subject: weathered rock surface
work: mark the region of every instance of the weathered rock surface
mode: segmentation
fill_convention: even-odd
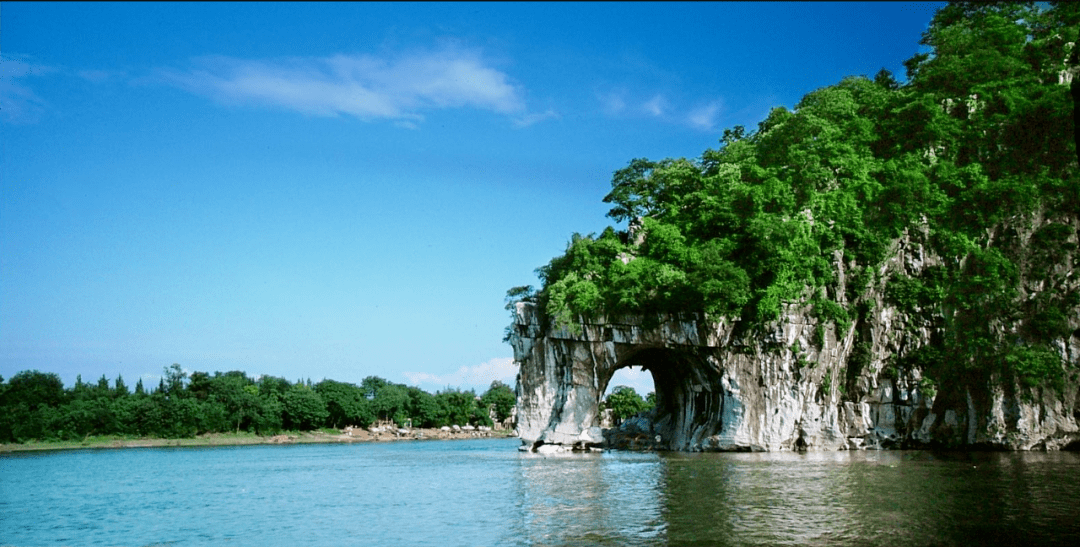
[[[519,367],[517,424],[524,447],[579,449],[597,446],[703,451],[828,450],[936,446],[993,448],[1014,450],[1057,449],[1080,440],[1077,382],[1067,377],[1064,392],[1046,388],[1024,389],[994,381],[972,386],[938,386],[945,396],[935,397],[935,389],[921,383],[921,370],[896,370],[889,361],[929,342],[930,326],[916,324],[871,289],[869,312],[841,333],[826,325],[823,338],[814,334],[818,324],[806,308],[791,307],[767,336],[739,334],[738,324],[703,322],[692,316],[662,318],[658,326],[647,328],[637,319],[599,320],[566,328],[543,328],[534,303],[517,303],[510,341]],[[608,432],[606,441],[600,427],[599,403],[615,370],[634,365],[652,371],[658,405],[652,420],[640,420]],[[878,273],[919,271],[929,261],[921,247],[902,240],[893,258]],[[1075,334],[1059,348],[1070,363],[1078,363],[1080,340]]]

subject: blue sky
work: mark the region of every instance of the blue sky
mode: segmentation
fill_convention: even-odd
[[[509,287],[537,283],[534,270],[563,251],[572,233],[599,232],[610,223],[603,202],[613,173],[634,158],[696,157],[716,145],[723,129],[738,124],[754,128],[773,106],[792,106],[806,93],[850,75],[873,75],[884,66],[903,79],[903,61],[919,51],[918,39],[941,3],[235,3],[5,3],[0,4],[0,376],[28,369],[56,372],[70,385],[77,377],[156,381],[164,367],[177,362],[190,371],[228,371],[357,382],[370,374],[433,391],[448,387],[483,389],[495,378],[513,384],[512,350],[501,338],[510,319],[502,300]],[[648,379],[631,373],[619,380],[647,391]]]

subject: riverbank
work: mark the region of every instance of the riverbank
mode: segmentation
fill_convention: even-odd
[[[459,440],[481,438],[507,438],[515,436],[513,430],[463,431],[418,428],[409,430],[392,430],[374,431],[354,429],[345,433],[335,430],[291,431],[272,436],[262,436],[251,433],[217,433],[201,435],[191,438],[166,439],[160,438],[135,438],[112,436],[92,436],[82,440],[66,441],[32,441],[24,443],[0,444],[0,453],[60,450],[125,448],[238,446],[248,445],[377,442],[439,440]]]

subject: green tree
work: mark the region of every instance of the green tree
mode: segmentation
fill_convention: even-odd
[[[189,380],[187,373],[183,371],[180,365],[175,363],[164,369],[164,374],[163,378],[166,395],[174,396],[183,396]]]
[[[614,388],[610,394],[606,397],[606,406],[611,409],[618,422],[620,422],[641,412],[646,411],[649,407],[645,400],[631,387],[621,385]]]
[[[163,437],[166,429],[164,421],[165,417],[162,411],[162,398],[153,394],[143,394],[134,398],[132,413],[136,418],[132,426],[136,435],[147,437]]]
[[[31,370],[16,373],[0,390],[0,440],[21,442],[33,439],[43,440],[53,438],[62,427],[59,407],[63,406],[69,398],[58,375]]]
[[[511,416],[513,409],[516,404],[516,395],[510,387],[497,380],[495,380],[481,397],[481,403],[484,408],[494,408],[496,419],[503,421]]]
[[[8,381],[4,396],[6,405],[24,404],[32,411],[44,406],[58,407],[67,399],[61,378],[56,373],[45,373],[34,370],[17,372]]]
[[[123,379],[122,375],[118,375],[115,381],[114,393],[115,397],[119,398],[123,398],[129,396],[130,392]]]
[[[416,387],[409,387],[408,390],[409,397],[408,412],[414,427],[440,427],[447,424],[440,423],[440,408],[438,403],[434,396]]]
[[[249,430],[258,416],[262,403],[259,396],[259,389],[249,377],[242,371],[231,371],[225,373],[215,372],[213,377],[208,379],[206,387],[209,400],[219,403],[224,409],[230,428],[238,432],[242,430]]]
[[[386,383],[377,391],[372,402],[372,407],[379,419],[384,420],[391,420],[400,425],[404,425],[409,418],[407,413],[410,400],[408,388],[399,384]]]
[[[285,407],[283,403],[283,397],[279,397],[276,393],[269,393],[264,395],[260,393],[258,398],[259,404],[258,411],[252,422],[256,432],[261,435],[273,435],[277,433],[284,427],[285,413]]]
[[[282,402],[284,409],[285,426],[290,429],[309,430],[315,429],[325,422],[329,414],[325,403],[320,395],[304,384],[297,384],[292,386],[286,394]]]
[[[330,427],[341,428],[350,425],[365,427],[375,420],[371,402],[367,400],[362,389],[356,385],[329,380],[324,380],[315,385],[314,389],[325,401],[328,413],[327,423]]]
[[[472,390],[464,391],[456,389],[448,389],[436,392],[435,397],[440,407],[440,414],[442,421],[442,425],[465,425],[470,424],[474,417],[474,411],[477,407],[475,394]]]
[[[389,384],[385,379],[375,376],[368,376],[362,380],[360,387],[363,392],[365,397],[370,400],[374,399],[379,391],[384,387]]]
[[[266,375],[262,375],[257,382],[259,389],[259,393],[261,397],[268,398],[275,396],[280,400],[289,389],[292,384],[283,378]]]

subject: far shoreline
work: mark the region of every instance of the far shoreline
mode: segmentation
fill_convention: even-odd
[[[271,436],[263,436],[252,433],[214,433],[199,435],[192,438],[160,438],[105,436],[93,436],[80,440],[61,441],[55,440],[0,444],[0,455],[21,452],[33,452],[90,449],[244,446],[265,445],[359,443],[384,442],[515,438],[514,430],[470,431],[446,431],[439,429],[417,428],[404,433],[394,432],[373,432],[356,428],[349,433],[336,432],[332,430],[290,431]]]

